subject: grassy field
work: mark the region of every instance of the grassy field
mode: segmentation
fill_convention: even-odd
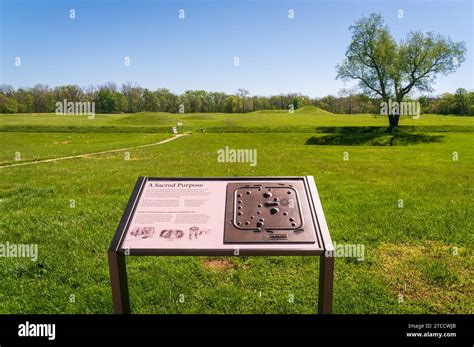
[[[332,114],[314,107],[305,107],[292,113],[284,111],[260,111],[243,114],[221,114],[217,113],[193,114],[146,113],[111,115],[96,115],[94,119],[79,115],[25,114],[4,115],[0,116],[0,131],[67,132],[171,132],[171,128],[179,122],[183,124],[181,131],[231,132],[314,132],[315,130],[326,131],[328,127],[368,126],[379,127],[387,127],[386,117],[367,114],[355,115],[344,115]],[[417,120],[407,117],[401,120],[401,125],[406,126],[426,127],[432,131],[467,130],[474,131],[472,118],[451,116],[424,115]]]
[[[86,153],[103,151],[118,148],[127,148],[160,141],[171,136],[167,134],[144,133],[146,134],[128,133],[56,133],[10,132],[3,132],[0,156],[0,165],[15,164],[13,163],[53,158],[64,156],[76,155]]]
[[[331,115],[309,108],[291,114],[272,111],[247,114],[172,114],[98,115],[93,121],[81,116],[32,115],[0,115],[0,243],[38,243],[39,260],[0,258],[0,313],[112,313],[112,306],[106,252],[137,176],[178,176],[314,175],[333,239],[338,244],[364,244],[365,261],[337,257],[335,266],[334,313],[474,313],[473,209],[474,203],[474,118],[424,115],[419,120],[403,119],[400,133],[390,135],[382,133],[387,119],[370,115]],[[176,258],[128,257],[129,281],[132,309],[139,313],[316,313],[318,260],[307,257],[235,257],[231,258],[191,257]],[[158,146],[131,150],[129,161],[119,152],[55,162],[11,167],[16,152],[20,152],[23,160],[43,159],[157,142],[167,137],[178,121],[190,135]],[[253,167],[246,163],[218,163],[216,151],[226,147],[258,150],[258,164]],[[186,295],[184,303],[179,302],[180,294]],[[459,156],[453,161],[453,151]]]

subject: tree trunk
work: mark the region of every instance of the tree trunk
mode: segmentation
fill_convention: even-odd
[[[399,121],[399,115],[388,115],[389,123],[389,127],[387,130],[387,132],[393,132],[394,129],[398,127]]]

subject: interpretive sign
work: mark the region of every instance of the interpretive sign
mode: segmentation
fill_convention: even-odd
[[[125,263],[125,256],[153,255],[157,256],[176,255],[192,255],[199,256],[222,255],[236,256],[243,255],[315,255],[321,257],[320,276],[319,313],[331,313],[333,270],[333,247],[313,177],[308,175],[298,177],[247,177],[225,178],[159,178],[139,177],[124,214],[109,249],[109,262],[115,313],[130,313]]]

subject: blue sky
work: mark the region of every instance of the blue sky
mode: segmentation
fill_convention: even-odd
[[[459,87],[474,89],[473,46],[473,0],[416,0],[314,1],[262,0],[258,1],[200,0],[185,1],[181,0],[75,0],[1,0],[1,60],[0,83],[26,88],[40,82],[52,86],[71,84],[83,86],[102,84],[109,81],[120,84],[131,80],[151,89],[163,87],[177,93],[190,89],[200,89],[233,93],[239,88],[245,88],[255,95],[266,95],[290,92],[297,92],[314,97],[335,94],[342,88],[348,88],[354,84],[335,80],[335,65],[342,61],[350,39],[348,28],[357,19],[372,12],[381,12],[396,39],[401,39],[411,30],[434,31],[451,36],[454,41],[465,41],[468,50],[466,60],[457,72],[446,77],[439,77],[435,86],[435,93],[452,92]],[[73,20],[69,19],[69,9],[74,9],[77,17]],[[185,10],[185,20],[178,18],[180,8]],[[287,15],[290,9],[294,9],[295,17],[292,21]],[[404,19],[398,19],[398,9],[403,9]],[[15,66],[15,57],[21,57],[21,66]],[[124,57],[130,57],[130,66],[124,66]],[[234,57],[239,57],[240,66],[234,66]]]

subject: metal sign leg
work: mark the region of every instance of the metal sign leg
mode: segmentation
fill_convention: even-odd
[[[332,300],[333,288],[334,266],[334,259],[333,254],[328,255],[324,254],[320,256],[319,286],[319,290],[318,311],[321,314],[332,314]]]
[[[119,314],[126,314],[130,313],[130,306],[128,288],[126,268],[125,255],[114,252],[108,252],[108,258],[112,292],[113,303],[114,313]]]

